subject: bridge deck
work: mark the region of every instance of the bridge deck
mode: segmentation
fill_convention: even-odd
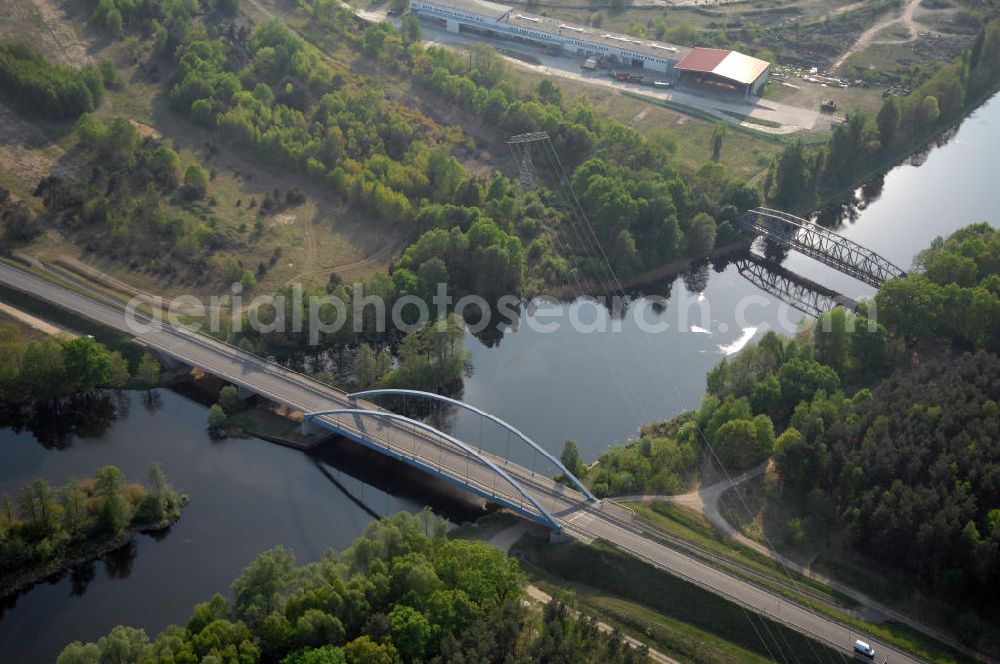
[[[846,653],[859,634],[852,628],[815,613],[678,550],[666,546],[648,532],[629,511],[608,501],[589,502],[579,493],[516,464],[494,457],[510,474],[521,482],[559,521],[564,535],[584,541],[602,539],[668,572],[799,631]],[[309,412],[352,406],[344,393],[267,360],[187,330],[166,325],[139,332],[130,328],[123,310],[58,285],[4,264],[0,264],[0,281],[107,326],[133,335],[140,341],[168,355],[294,409]],[[512,505],[522,498],[513,488],[502,486],[488,468],[471,463],[466,455],[437,439],[388,422],[349,422],[345,419],[337,423],[356,440],[364,439],[369,446],[379,447],[396,458],[428,468],[436,468],[441,475],[482,495],[496,495]],[[893,663],[918,661],[886,645],[872,636],[864,637],[881,652],[888,652]],[[526,508],[522,513],[531,518],[538,517]],[[784,655],[796,659],[794,652]]]

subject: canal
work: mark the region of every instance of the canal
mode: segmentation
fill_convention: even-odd
[[[316,561],[328,547],[344,548],[378,515],[422,508],[427,502],[409,477],[387,480],[376,465],[350,460],[344,449],[332,447],[312,456],[254,439],[212,441],[205,432],[206,407],[172,392],[158,389],[153,396],[129,392],[89,410],[111,414],[63,436],[14,426],[0,431],[0,491],[14,493],[37,476],[57,485],[113,463],[133,479],[144,479],[149,461],[160,461],[172,483],[192,500],[180,521],[161,537],[138,536],[132,548],[38,586],[0,606],[0,661],[52,661],[67,641],[94,640],[120,622],[144,628],[152,635],[171,623],[185,623],[194,604],[221,590],[262,550],[280,544],[293,548],[299,562]],[[804,319],[801,313],[749,283],[732,264],[703,267],[665,283],[651,284],[618,322],[588,299],[526,308],[518,326],[491,348],[467,334],[472,371],[465,381],[463,399],[505,419],[558,455],[565,439],[576,439],[586,460],[595,460],[607,446],[629,439],[643,423],[661,420],[698,406],[707,370],[772,328],[792,335]],[[997,223],[995,177],[990,163],[1000,146],[1000,95],[976,111],[948,140],[863,188],[850,203],[824,213],[823,222],[908,269],[913,255],[936,237],[978,220]],[[852,298],[869,297],[873,289],[793,253],[782,261],[785,268]],[[485,430],[468,415],[454,414],[450,426],[458,434],[504,453],[504,436]],[[537,461],[531,452],[514,449],[510,457],[527,465]]]

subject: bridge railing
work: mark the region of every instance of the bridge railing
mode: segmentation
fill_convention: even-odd
[[[519,440],[526,444],[538,454],[540,454],[562,472],[588,500],[594,501],[598,500],[577,477],[565,467],[563,463],[542,447],[515,427],[496,416],[464,402],[424,390],[394,389],[377,389],[358,392],[348,395],[351,400],[364,396],[411,396],[428,399],[444,403],[469,411],[495,423]]]
[[[340,433],[349,433],[364,444],[374,442],[379,443],[380,450],[388,455],[411,463],[451,481],[457,480],[484,496],[491,496],[498,502],[519,510],[536,520],[540,519],[557,532],[562,526],[543,505],[521,484],[491,459],[478,452],[465,443],[422,422],[388,411],[381,412],[355,408],[343,408],[307,413],[305,419]],[[391,442],[391,431],[405,428],[428,433],[460,451],[467,464],[464,477],[457,475],[454,468],[445,469],[443,462],[443,448],[439,447],[441,454],[435,473],[431,460],[418,454],[416,446],[423,436],[409,435],[414,444],[409,458]],[[385,437],[372,433],[363,424],[347,425],[340,420],[341,415],[354,418],[356,423],[358,417],[373,417],[387,432]],[[474,481],[470,471],[473,462],[493,473],[494,483],[492,489]],[[520,496],[518,504],[514,505],[508,497],[502,496],[497,492],[496,483],[497,476],[508,483]],[[537,515],[527,511],[521,497],[537,510]],[[401,426],[384,426],[385,419]],[[333,415],[337,420],[330,420]]]

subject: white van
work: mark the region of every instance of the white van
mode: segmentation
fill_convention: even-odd
[[[854,653],[868,659],[874,659],[875,655],[875,650],[868,644],[860,640],[856,640],[854,647]]]

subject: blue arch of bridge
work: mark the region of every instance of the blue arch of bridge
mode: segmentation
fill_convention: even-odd
[[[505,421],[485,411],[464,402],[430,392],[406,389],[374,389],[349,394],[348,397],[353,400],[370,396],[391,395],[422,397],[456,406],[491,420],[522,441],[556,465],[562,472],[590,501],[596,501],[597,499],[574,474],[569,471],[559,460],[523,433]]]
[[[456,484],[494,501],[533,520],[548,526],[557,532],[561,530],[560,524],[547,509],[516,480],[492,461],[467,444],[425,423],[389,411],[376,411],[354,408],[347,408],[311,412],[304,415],[306,421],[315,423],[337,433],[348,437],[371,449],[393,457],[452,483]],[[474,486],[467,480],[463,483],[430,464],[394,451],[387,446],[382,446],[365,436],[356,433],[324,417],[339,415],[362,416],[380,418],[402,422],[432,434],[467,453],[502,478],[539,511],[539,515],[526,510],[523,506]]]

